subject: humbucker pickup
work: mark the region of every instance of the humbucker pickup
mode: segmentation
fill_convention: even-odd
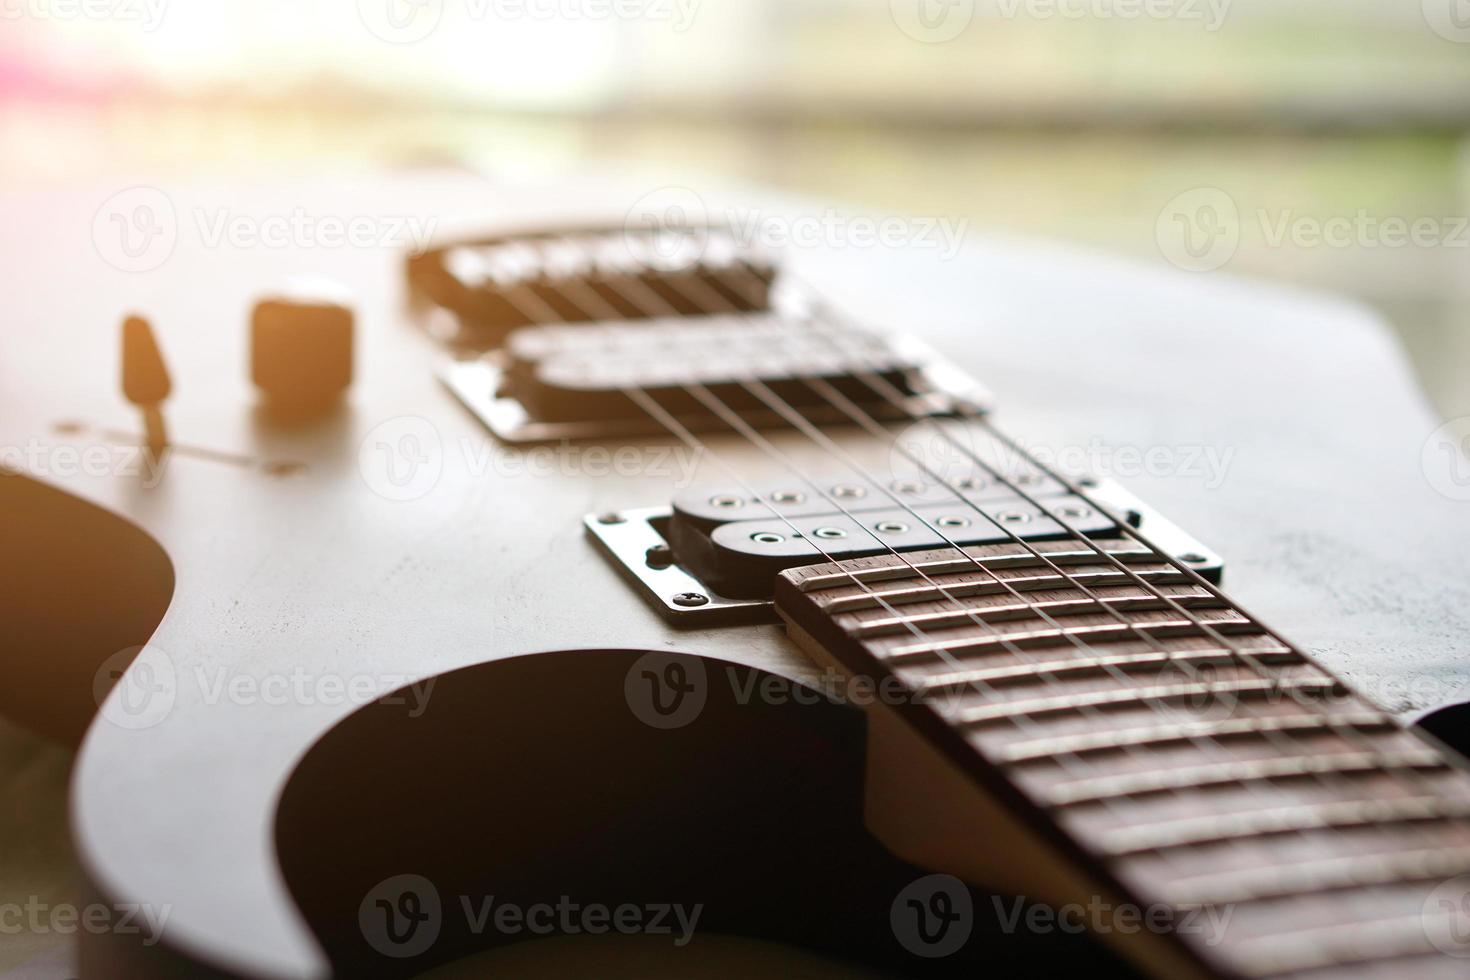
[[[651,319],[580,325],[528,327],[515,331],[507,341],[504,392],[516,398],[537,420],[548,421],[644,417],[647,413],[625,394],[631,388],[648,393],[676,417],[708,416],[709,410],[689,389],[701,387],[741,416],[768,414],[770,410],[742,384],[759,381],[795,407],[825,406],[826,400],[806,381],[826,380],[854,402],[875,402],[874,388],[857,377],[872,374],[906,395],[912,394],[910,375],[919,365],[879,337],[853,329],[825,333],[777,313]]]
[[[733,417],[763,428],[790,423],[770,406],[772,396],[819,424],[852,425],[852,405],[873,418],[890,420],[984,410],[986,392],[944,365],[922,344],[865,330],[825,308],[759,251],[745,246],[729,228],[687,228],[679,230],[610,229],[538,233],[446,245],[409,261],[409,277],[426,329],[459,351],[442,372],[447,385],[500,439],[517,443],[669,432],[664,413],[691,431],[729,429]]]
[[[776,574],[798,565],[941,547],[1006,542],[1014,539],[1043,540],[1077,535],[1097,536],[1117,533],[1117,519],[1068,492],[1056,480],[1040,479],[1022,495],[995,481],[970,480],[968,488],[954,490],[932,483],[902,481],[887,491],[856,480],[809,493],[773,489],[754,495],[723,491],[690,491],[676,499],[669,534],[674,551],[685,566],[722,594],[737,597],[768,596]]]
[[[531,233],[445,244],[409,260],[408,273],[411,291],[453,315],[447,333],[458,345],[480,349],[496,348],[513,329],[548,320],[543,311],[563,323],[577,323],[614,316],[633,320],[661,314],[695,314],[717,302],[720,308],[740,311],[768,309],[775,270],[769,259],[756,249],[743,245],[727,228],[691,228],[679,233],[619,228],[602,228]]]
[[[1021,540],[1036,541],[1115,532],[1118,523],[1077,497],[1065,496],[1046,501],[1045,510],[1017,497],[997,499],[973,506],[955,503],[901,507],[846,514],[837,513],[800,518],[770,517],[721,525],[705,536],[674,522],[675,553],[722,593],[738,597],[769,594],[775,575],[790,568],[819,561],[835,561],[959,545],[965,546]]]

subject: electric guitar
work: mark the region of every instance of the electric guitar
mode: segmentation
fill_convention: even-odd
[[[82,934],[82,975],[418,975],[491,950],[518,976],[547,948],[574,938],[652,949],[682,973],[734,937],[822,954],[831,969],[880,975],[1050,974],[1064,968],[1161,977],[1460,977],[1470,956],[1470,787],[1459,755],[1409,722],[1454,737],[1467,667],[1454,658],[1466,521],[1419,454],[1431,425],[1374,325],[1325,301],[1247,287],[1192,283],[1074,258],[1068,274],[982,246],[952,266],[909,254],[766,255],[723,224],[584,220],[590,191],[501,204],[501,231],[416,252],[291,257],[358,288],[356,336],[337,303],[278,297],[255,309],[255,381],[278,398],[242,412],[228,381],[240,348],[165,325],[186,310],[247,307],[287,258],[180,250],[161,285],[231,283],[186,303],[150,285],[157,328],[124,382],[143,419],[100,386],[99,326],[73,317],[104,302],[40,283],[8,333],[85,381],[8,386],[5,503],[14,688],[3,709],[81,748],[74,781],[74,833],[92,896],[109,923]],[[444,178],[422,198],[450,210],[468,186]],[[1016,389],[1035,428],[1002,424]],[[344,403],[340,355],[356,345],[357,373]],[[1132,457],[1108,449],[1106,423],[1134,442]],[[1362,382],[1377,372],[1373,411],[1362,405]],[[1239,337],[1210,333],[1240,316]]]

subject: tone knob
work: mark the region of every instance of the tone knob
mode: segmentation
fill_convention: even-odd
[[[354,338],[354,318],[347,290],[330,283],[303,280],[291,283],[287,288],[256,303],[251,316],[251,367],[253,382],[262,390],[271,407],[294,413],[326,410],[340,400],[353,378]]]

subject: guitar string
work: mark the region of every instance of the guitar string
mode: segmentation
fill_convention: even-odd
[[[800,532],[787,516],[754,490],[739,473],[737,469],[708,447],[643,389],[635,387],[624,389],[625,393],[653,419],[697,452],[707,455],[726,471],[748,496],[760,501],[795,534]],[[1092,763],[1071,753],[1061,753],[1053,757],[1065,772],[1074,778],[1084,778],[1065,757],[1080,763],[1087,774],[1097,773]],[[853,572],[848,571],[847,575],[859,589],[871,597],[891,614],[898,618],[897,611]],[[1015,716],[1005,719],[1024,733],[1034,735],[1040,728],[1027,716]],[[1117,800],[1103,799],[1100,805],[1125,825],[1128,814],[1120,808]],[[1172,852],[1159,852],[1165,865],[1179,872],[1178,859]],[[840,564],[838,560],[812,541],[812,547],[828,562]],[[906,628],[920,640],[931,639],[914,624],[905,623]],[[1029,661],[1023,651],[1007,641],[1001,639],[1023,663]],[[538,319],[512,300],[508,300],[533,322]],[[994,693],[988,684],[980,681],[977,686]],[[1050,812],[1054,820],[1058,818],[1051,808],[1042,806],[1043,812]],[[551,307],[546,310],[559,318]],[[1073,835],[1072,840],[1080,842],[1081,838]]]
[[[1236,656],[1265,680],[1276,680],[1268,668],[1247,651],[1237,647],[1213,625],[1195,616],[1173,597],[1161,592],[1118,558],[1078,532],[1045,504],[995,470],[970,447],[960,444],[949,430],[932,417],[914,414],[904,403],[902,394],[881,374],[869,371],[858,373],[866,385],[913,423],[931,425],[944,439],[974,462],[995,476],[1021,498],[1058,524],[1068,529],[1072,537],[1130,578],[1147,593],[1157,597]],[[1300,650],[1280,637],[1197,573],[1155,545],[1136,529],[1124,522],[1118,522],[1121,532],[1149,550],[1204,589],[1213,597],[1263,631],[1266,637],[1300,654]],[[1056,471],[1037,460],[1011,439],[1003,435],[984,416],[971,412],[961,416],[966,421],[983,425],[997,441],[1003,442],[1017,455],[1098,511],[1106,513],[1106,509]],[[1301,691],[1285,692],[1303,706],[1324,718],[1330,731],[1344,742],[1372,749],[1376,747],[1358,725],[1347,725],[1320,705],[1304,700]],[[829,402],[880,438],[889,438],[885,429],[823,379],[809,386],[820,389]],[[1403,789],[1409,786],[1405,776],[1421,785],[1417,789],[1431,789],[1431,777],[1416,770],[1407,771],[1383,770],[1378,773]],[[1294,748],[1305,747],[1305,743],[1286,735],[1273,733],[1270,737],[1273,743]],[[1092,595],[1090,587],[1074,580],[1041,553],[1039,558],[1085,593]],[[1319,670],[1334,681],[1351,697],[1360,697],[1336,675],[1308,659]],[[970,505],[1004,532],[1010,531],[957,492],[962,502]],[[919,461],[909,457],[953,492],[957,489]],[[1148,644],[1159,645],[1149,631],[1134,629]],[[1341,785],[1357,785],[1335,773],[1331,781]],[[1109,606],[1107,612],[1126,625],[1128,621]],[[1373,704],[1386,721],[1397,726],[1385,711]],[[1161,650],[1173,666],[1177,664],[1166,650]],[[750,271],[749,276],[763,283],[765,279]],[[1017,543],[1033,551],[1025,541],[1017,539]]]
[[[1195,616],[1172,596],[1167,595],[1145,580],[1117,557],[1081,534],[1059,515],[1011,481],[997,472],[986,462],[969,450],[968,454],[973,461],[996,477],[1010,489],[1060,526],[1066,529],[1073,538],[1083,543],[1133,580],[1147,594],[1159,598],[1203,632],[1213,634],[1216,641],[1264,680],[1275,683],[1281,680],[1246,650],[1237,647],[1213,626]],[[1161,654],[1169,668],[1198,675],[1197,669],[1187,663],[1175,659],[1174,652],[1161,643],[1149,630],[1141,629],[1094,593],[1091,588],[1079,582],[1044,554],[997,521],[932,470],[924,466],[926,472],[937,479],[959,498],[961,502],[975,510],[1064,579],[1070,582],[1104,611],[1156,649]],[[1218,590],[1212,587],[1191,569],[1182,568],[1179,563],[1164,555],[1163,551],[1135,532],[1131,536],[1151,552],[1163,558],[1178,571],[1188,571],[1186,578],[1194,578],[1207,587],[1206,592],[1229,609],[1243,616],[1246,620],[1262,630],[1266,637],[1300,655],[1299,650],[1279,637]],[[1354,744],[1370,750],[1378,747],[1365,737],[1360,725],[1346,725],[1341,718],[1331,717],[1332,712],[1325,712],[1317,705],[1303,700],[1300,691],[1289,692],[1301,704],[1326,720],[1326,728],[1344,744]],[[808,379],[807,385],[825,396],[829,402],[883,440],[889,436],[874,419],[864,413],[823,379],[814,383]],[[864,373],[864,382],[877,393],[881,393],[874,386],[875,381],[888,389],[887,400],[904,416],[915,422],[925,421],[926,417],[916,415],[904,405],[901,394],[882,375]],[[698,280],[685,277],[680,280],[699,284],[706,297],[704,301],[708,313],[723,312],[752,317],[751,313],[731,306],[729,301]],[[1331,773],[1319,773],[1317,781],[1322,785],[1336,789],[1349,799],[1360,797],[1362,786],[1339,774]],[[1404,774],[1425,788],[1429,786],[1430,778],[1413,768],[1406,773],[1401,770],[1383,768],[1376,774],[1401,787],[1407,786]],[[1098,511],[1106,514],[1106,509],[1072,487],[1057,474],[1051,472],[1012,442],[1012,450],[1085,501]],[[1264,739],[1284,751],[1301,751],[1307,744],[1286,734],[1268,730],[1262,734]],[[904,501],[890,493],[879,481],[872,481],[867,474],[859,472],[859,476],[878,485],[883,492],[922,523],[923,519]],[[801,416],[788,405],[784,407],[772,404],[771,397],[780,398],[765,388],[770,397],[762,397],[768,406],[774,408],[790,421],[792,415]],[[1329,678],[1352,697],[1355,693],[1338,678],[1308,659],[1308,663]],[[1136,682],[1108,666],[1106,671],[1128,687],[1136,687]],[[717,302],[726,307],[724,311],[713,311],[708,308],[708,296],[714,296]],[[769,285],[765,278],[754,274],[748,262],[743,266],[763,287]],[[1093,649],[1073,637],[1068,637],[1082,650]],[[1232,696],[1233,709],[1241,706],[1243,700]],[[1374,706],[1385,722],[1392,724],[1391,718]],[[802,423],[814,433],[819,433],[807,419]],[[1422,835],[1423,828],[1407,828],[1412,833]],[[1247,717],[1257,718],[1262,716],[1252,711],[1246,711]],[[1250,782],[1241,781],[1241,785],[1249,789],[1254,788]],[[652,290],[645,286],[644,291],[656,296]],[[944,430],[943,435],[952,440],[952,435]],[[840,348],[840,344],[834,344],[834,348],[845,354]],[[922,466],[922,462],[909,455],[911,459]],[[1272,794],[1279,792],[1277,787],[1271,787]],[[934,420],[935,428],[944,429]],[[747,293],[747,302],[753,300]],[[644,311],[650,316],[654,311]],[[950,541],[951,547],[959,547]],[[1129,526],[1128,531],[1136,531]]]
[[[615,310],[613,312],[613,316],[618,319],[624,319],[623,314]],[[553,315],[557,320],[564,319],[562,315],[553,311]],[[589,311],[584,310],[582,311],[584,315],[591,315]],[[1066,578],[1071,581],[1070,576],[1066,576],[1065,573],[1062,573],[1064,578]],[[1153,590],[1146,588],[1145,589],[1145,594],[1147,594]],[[1065,522],[1060,522],[1059,520],[1058,524],[1061,526],[1066,526]],[[1233,604],[1229,603],[1228,600],[1225,600],[1227,606],[1233,606]],[[839,509],[845,511],[845,508],[843,508],[839,505],[838,504]],[[532,317],[528,317],[528,319],[534,320],[536,318]],[[1166,654],[1166,659],[1173,659],[1169,657],[1168,656],[1166,652]],[[595,290],[593,293],[594,297],[596,295]],[[866,474],[860,474],[863,475],[866,479]],[[1156,549],[1150,549],[1156,551],[1158,550]],[[672,311],[676,313],[679,311]],[[647,311],[650,313],[653,311]],[[1044,506],[1042,509],[1045,510]],[[635,309],[637,308],[635,304]],[[781,515],[777,514],[779,515],[777,516],[783,516]],[[982,465],[986,465],[984,464],[982,463]],[[600,297],[597,298],[601,299]]]
[[[1236,608],[1238,611],[1238,606],[1224,597],[1219,597],[1225,603],[1227,608]],[[1145,547],[1150,547],[1150,550],[1156,554],[1163,554],[1163,552],[1158,551],[1157,548],[1153,548],[1145,542],[1142,542],[1142,544],[1145,544]],[[1019,488],[1014,488],[1014,485],[1012,489],[1016,489],[1022,497],[1029,497],[1023,491],[1019,491]],[[1152,592],[1153,589],[1147,588],[1147,583],[1145,583],[1145,594],[1148,594],[1148,592]],[[772,508],[773,512],[779,517],[785,517],[780,514],[779,515],[779,511],[775,511],[775,508]],[[975,460],[977,461],[988,469],[989,469],[988,464],[984,464],[982,460]],[[1180,569],[1184,572],[1188,573],[1192,573],[1192,570],[1186,569]],[[1213,589],[1207,589],[1213,594],[1220,595]],[[1057,522],[1059,526],[1067,526],[1065,522]],[[1038,461],[1034,460],[1030,460],[1034,464],[1038,464],[1039,465]],[[695,447],[698,447],[698,442],[694,441]],[[1253,621],[1257,621],[1259,620],[1254,620],[1254,616],[1249,618]],[[1268,629],[1267,631],[1267,635],[1272,635]],[[534,319],[534,317],[528,317],[528,319]],[[839,508],[839,510],[845,510],[845,508]],[[622,315],[621,317],[619,313],[619,319],[622,319]],[[1045,507],[1042,507],[1041,510],[1045,510]],[[1141,538],[1141,536],[1136,536],[1136,538]],[[890,606],[888,611],[892,611]],[[1189,617],[1189,619],[1194,619],[1194,617]],[[1070,576],[1063,576],[1069,578],[1070,580]],[[1008,483],[1008,479],[1004,481]],[[825,555],[825,557],[829,557],[829,555]],[[1278,642],[1280,638],[1276,638]],[[1289,647],[1290,645],[1283,644]],[[785,522],[788,523],[788,527],[790,522]],[[1189,577],[1187,573],[1186,577]],[[1198,577],[1197,575],[1193,577]],[[1244,613],[1244,611],[1241,612]],[[1188,614],[1185,615],[1188,616]],[[560,315],[559,318],[560,320]],[[753,496],[754,498],[754,493]],[[820,552],[820,547],[819,550]]]
[[[651,403],[651,395],[646,395],[640,391],[638,392],[628,392],[635,395],[635,401],[645,407],[650,413],[657,417],[661,417],[661,419],[670,431],[682,436],[691,447],[700,448],[700,443],[684,427],[667,415],[666,411],[661,410],[657,403]],[[1179,873],[1179,865],[1175,853],[1170,849],[1166,849],[1154,848],[1154,857],[1160,860],[1160,864],[1174,873]],[[1225,849],[1237,852],[1248,844],[1242,840],[1230,840],[1225,843]],[[742,487],[747,494],[755,498],[759,498],[743,479],[739,478],[738,474],[731,470],[733,476],[735,476],[737,482],[741,483]],[[1075,769],[1060,758],[1054,757],[1054,761],[1061,765],[1064,771],[1075,776]],[[1113,803],[1104,799],[1103,803],[1105,809],[1116,815],[1121,815]],[[778,511],[772,508],[773,513],[784,521],[785,525],[795,531],[795,527]],[[885,603],[885,606],[889,613],[895,613],[891,606]],[[854,578],[859,586],[864,585],[855,576],[849,576]],[[1022,731],[1026,729],[1025,724],[1017,723],[1017,727],[1022,727]],[[845,512],[845,508],[838,504],[836,507]],[[831,555],[823,554],[823,556],[831,560]],[[1072,840],[1080,840],[1079,836],[1073,836]],[[910,629],[917,634],[917,630],[913,630],[913,626],[909,625]],[[1016,657],[1025,662],[1026,657]],[[1304,836],[1306,832],[1297,832]],[[714,457],[718,462],[720,457]],[[816,551],[822,551],[819,546]],[[726,467],[726,469],[731,469],[731,467]],[[1257,860],[1261,859],[1257,855]],[[900,554],[901,561],[903,559]],[[1018,653],[1020,651],[1013,651]],[[1125,892],[1127,890],[1125,886]],[[907,565],[907,560],[905,560]]]
[[[1183,668],[1183,673],[1191,673],[1192,665],[1175,659],[1174,652],[1155,638],[1150,631],[1137,628],[1133,622],[1104,602],[1088,587],[1077,581],[1043,553],[1031,546],[1028,541],[1011,532],[992,517],[980,509],[978,505],[966,498],[953,487],[926,467],[926,472],[940,480],[964,503],[976,510],[1033,555],[1048,565],[1061,577],[1070,582],[1121,623],[1129,628],[1151,645],[1162,655],[1166,665],[1173,669]],[[746,389],[757,395],[769,407],[775,410],[790,422],[805,430],[808,435],[816,441],[826,441],[833,449],[837,448],[826,437],[798,412],[788,404],[777,404],[779,398],[766,386],[758,382],[759,390],[747,383],[741,382]],[[1013,484],[1002,475],[999,479],[1038,509],[1052,518],[1058,526],[1066,528],[1074,538],[1086,541],[1089,548],[1095,552],[1104,553],[1101,548],[1081,535],[1058,515],[1052,514],[1049,509]],[[1318,783],[1336,790],[1348,799],[1358,798],[1362,796],[1362,785],[1351,781],[1338,774],[1330,773],[1318,773]],[[1272,732],[1268,729],[1263,735],[1264,740],[1286,753],[1299,752],[1307,746],[1304,742],[1291,738],[1283,733]],[[905,501],[891,493],[879,481],[875,481],[859,468],[853,467],[859,477],[880,487],[887,496],[906,510],[921,523],[927,523]],[[1134,579],[1147,595],[1152,594],[1165,599],[1165,596],[1120,561],[1116,556],[1106,553],[1111,560]],[[881,439],[888,440],[888,435],[871,417],[861,418],[855,413],[862,411],[848,402],[846,408],[847,413],[855,420],[864,424]],[[1137,689],[1137,680],[1110,666],[1105,665],[1104,670],[1118,681],[1128,690]],[[1345,735],[1340,724],[1335,723],[1327,727],[1345,744],[1349,744],[1363,733],[1356,728],[1352,729],[1351,737]],[[840,408],[845,407],[838,404],[837,399],[847,402],[846,398],[837,393],[830,383],[824,380],[819,383],[825,394],[834,405]],[[1242,780],[1238,783],[1256,797],[1263,795],[1260,787],[1249,781]],[[1268,787],[1265,794],[1275,799],[1290,798],[1279,787]],[[1195,617],[1188,614],[1179,603],[1172,601],[1169,603],[1175,606],[1189,621],[1199,626],[1203,626],[1202,622]],[[917,422],[917,417],[906,411],[904,406],[897,396],[889,399],[899,411]],[[1213,595],[1229,609],[1240,612],[1232,601],[1211,591]],[[1069,636],[1075,645],[1085,651],[1096,650],[1079,638]],[[1393,770],[1384,769],[1379,771],[1379,775],[1398,781],[1399,785],[1404,785],[1403,780],[1398,780]],[[1224,648],[1238,657],[1249,654],[1227,642]],[[1211,740],[1203,745],[1200,739],[1190,739],[1198,747],[1219,748],[1218,744]],[[1287,649],[1295,649],[1262,627],[1266,635]],[[975,457],[974,461],[998,477],[988,463]],[[1159,549],[1147,542],[1140,542],[1150,551],[1157,555],[1161,553]],[[1263,679],[1276,683],[1281,679],[1268,673]],[[1422,836],[1420,827],[1410,828],[1411,833],[1417,836]],[[1041,613],[1041,617],[1052,623],[1056,622],[1040,610],[1032,610]],[[751,314],[735,309],[725,311],[747,316]],[[644,283],[642,290],[656,296],[653,290]],[[953,541],[947,542],[959,552],[964,553]],[[1093,501],[1092,506],[1100,512],[1107,513]],[[1017,594],[1017,599],[1025,605],[1031,604]],[[1262,717],[1254,712],[1247,712],[1247,717]],[[1341,684],[1340,680],[1327,674],[1335,684]],[[1260,623],[1242,612],[1251,621],[1259,627]],[[1240,699],[1234,699],[1234,707],[1240,707]],[[721,300],[716,293],[717,300],[728,306],[728,300]],[[707,310],[709,300],[705,299],[706,312],[715,312]],[[850,466],[854,466],[849,456],[846,461]],[[1413,771],[1412,776],[1421,777],[1419,773]],[[702,291],[709,292],[709,287],[705,286]],[[940,536],[948,539],[941,530]],[[632,300],[624,292],[624,298]],[[652,315],[654,311],[648,310],[647,314]],[[973,613],[969,618],[976,619]],[[809,381],[809,386],[816,387]],[[1369,748],[1377,747],[1370,744]]]
[[[708,389],[703,389],[705,391],[694,393],[700,395],[700,400],[713,410],[714,410],[721,414],[725,415],[725,421],[733,427],[739,429],[743,424],[743,420],[740,420],[737,414],[733,413],[733,410],[728,409],[728,406],[720,406],[711,403],[712,394],[708,393]],[[619,319],[623,319],[623,315],[614,309],[611,309],[609,304],[593,290],[585,284],[573,281],[579,287],[579,291],[587,293],[587,295],[592,296],[596,305],[608,307],[608,314]],[[562,291],[559,295],[564,300],[570,303],[584,315],[589,316],[595,316],[592,310],[587,309],[585,303],[578,303]],[[862,526],[860,521],[858,521],[840,504],[828,497],[830,503],[860,526]],[[879,544],[889,550],[894,552],[895,556],[897,557],[906,564],[909,564],[912,569],[913,566],[905,560],[902,556],[880,539],[876,539],[874,540],[878,540]],[[957,607],[966,612],[969,613],[968,607],[966,607],[952,596],[947,596]],[[1017,656],[1017,659],[1024,663],[1030,663],[1029,659],[1022,655],[1019,650],[1015,650],[1011,651]],[[619,290],[625,300],[633,304],[635,309],[640,309],[639,305],[629,297],[627,296],[625,291]],[[1218,743],[1213,742],[1213,740],[1207,740],[1204,747],[1218,750],[1220,747]],[[646,409],[648,406],[644,399],[644,398],[649,397],[644,393],[640,393],[640,397],[634,400],[637,401]],[[987,622],[977,621],[977,624],[982,626],[989,630],[994,631],[994,627]],[[562,315],[554,310],[548,307],[548,311],[556,318],[561,321]],[[897,615],[896,611],[890,606],[887,610],[901,620],[903,617]],[[812,482],[813,487],[825,496],[827,496],[825,492],[820,489],[821,488],[811,481],[806,482]],[[790,525],[789,521],[785,521],[784,516],[778,513],[777,516],[782,518],[794,532],[796,530],[794,526]],[[1017,596],[1018,600],[1022,602],[1023,605],[1032,605],[1023,598],[1024,597]],[[1137,757],[1137,753],[1129,750],[1125,747],[1124,753]],[[1250,784],[1243,784],[1247,789],[1255,790],[1258,788]],[[859,472],[859,474],[866,481],[871,479],[866,474]],[[1090,648],[1082,643],[1077,644],[1084,650],[1089,650]],[[960,665],[952,660],[948,661],[953,665],[959,669]],[[919,571],[921,576],[927,579],[927,575],[920,570],[916,569],[914,570]],[[950,541],[951,547],[958,549],[959,546],[954,544],[954,543]],[[1059,632],[1062,632],[1060,624],[1055,624],[1054,620],[1051,621],[1059,628]],[[768,445],[760,447],[764,450],[769,451]],[[528,316],[528,319],[535,321],[537,317]],[[1082,714],[1094,714],[1094,712],[1083,711]],[[1003,587],[1008,587],[1008,583],[1001,582]],[[831,560],[831,556],[823,553],[825,557]],[[912,629],[911,624],[906,623],[904,624]],[[764,503],[769,507],[769,502],[761,501]],[[822,551],[821,547],[817,547],[818,552]],[[522,315],[526,315],[526,311],[522,310]],[[990,569],[983,569],[988,573],[990,573]],[[751,434],[750,432],[746,432],[748,438]],[[752,496],[758,496],[752,492],[751,490]],[[944,591],[941,586],[940,591],[944,593]],[[924,639],[928,637],[921,636],[920,638]],[[668,420],[664,419],[666,426]],[[677,310],[673,310],[674,313],[677,314]],[[1069,768],[1064,765],[1063,766],[1064,769]],[[1088,769],[1092,768],[1089,764]],[[1068,578],[1064,573],[1064,577]],[[1054,674],[1050,676],[1054,678]],[[944,658],[949,660],[949,657]],[[1166,659],[1167,657],[1167,650],[1166,652]],[[653,311],[647,311],[650,313]],[[1027,548],[1029,550],[1035,550]]]

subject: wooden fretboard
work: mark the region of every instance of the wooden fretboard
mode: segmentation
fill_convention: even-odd
[[[1176,935],[1209,974],[1246,977],[1463,977],[1470,974],[1470,942],[1445,950],[1468,921],[1442,897],[1461,898],[1449,880],[1470,873],[1470,779],[1435,746],[1403,728],[1289,644],[1139,541],[1095,541],[1139,578],[1077,540],[1034,545],[1007,544],[865,559],[791,569],[779,580],[775,603],[790,624],[858,677],[899,680],[906,694],[898,714],[950,761],[1056,839],[1058,853],[1141,906],[1230,908],[1224,936]]]

